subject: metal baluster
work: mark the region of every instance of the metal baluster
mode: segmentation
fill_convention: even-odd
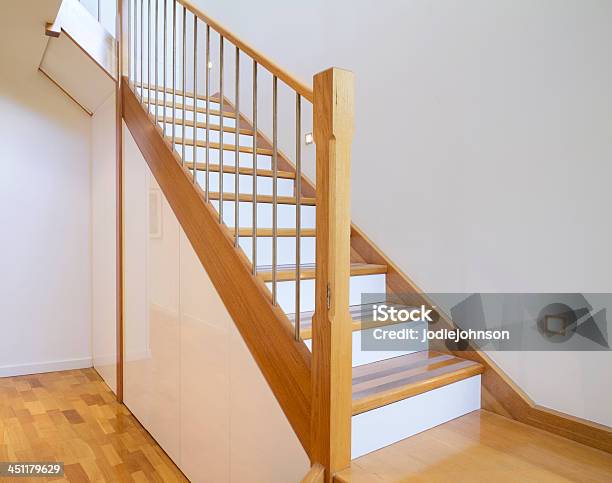
[[[278,128],[277,124],[278,110],[277,102],[278,80],[276,76],[273,76],[273,116],[272,120],[273,128],[273,149],[272,158],[273,180],[272,209],[273,207],[272,232],[272,301],[275,306],[277,303],[277,241],[278,223],[277,186],[277,178],[278,174],[277,165],[277,160],[278,142],[277,135]]]
[[[140,91],[140,100],[142,104],[144,101],[144,75],[143,77],[144,71],[143,67],[144,65],[144,54],[143,50],[144,36],[144,0],[141,0],[140,5],[141,5],[140,14],[141,12],[140,31]]]
[[[164,105],[163,116],[163,129],[164,137],[166,136],[167,102],[167,87],[166,82],[167,72],[167,0],[163,0],[164,15],[163,20],[163,29],[164,33],[163,46],[164,51],[163,56],[163,101]]]
[[[181,160],[183,166],[185,162],[185,135],[186,101],[186,13],[187,11],[185,6],[183,6],[182,32],[183,36],[182,49],[182,68],[183,66],[182,85],[183,92],[182,101],[182,137]],[[194,109],[194,123],[197,119],[197,114]]]
[[[101,0],[98,0],[97,5],[97,19],[99,23],[101,20]]]
[[[128,69],[127,67],[128,79],[128,86],[133,79],[131,67],[132,63],[131,55],[132,49],[132,0],[128,0],[128,22],[127,20],[128,29],[127,36],[128,40],[128,44],[127,53],[128,51],[127,59]]]
[[[205,121],[206,135],[205,158],[206,169],[205,184],[205,198],[207,203],[209,200],[209,158],[209,125],[210,121],[209,117],[210,113],[210,50],[210,27],[207,23],[206,28],[206,100],[206,117]],[[194,119],[195,122],[198,119]]]
[[[193,84],[193,98],[194,110],[193,133],[193,183],[197,183],[197,17],[194,13],[194,41],[193,64],[194,69]]]
[[[176,36],[176,0],[173,0],[173,27],[172,68],[173,73],[172,90],[173,88],[172,95],[172,150],[175,151],[176,135],[176,68],[176,45],[177,41]]]
[[[223,119],[224,104],[224,37],[220,34],[220,65],[219,69],[220,83],[220,128],[219,151],[219,161],[220,165],[219,176],[219,222],[223,224],[224,183],[224,124],[224,117]]]
[[[147,98],[148,100],[147,105],[148,109],[147,110],[149,114],[151,107],[150,96],[150,76],[151,62],[150,63],[151,54],[151,0],[147,0],[148,4],[148,20],[147,29],[148,37],[147,52],[148,50],[147,59]]]
[[[252,240],[253,244],[252,251],[253,275],[257,275],[257,191],[257,61],[253,60],[253,176],[253,183],[252,204],[253,208],[252,233]],[[239,164],[237,158],[237,165]]]
[[[300,317],[301,287],[301,190],[301,180],[302,176],[301,171],[301,95],[296,93],[296,176],[295,180],[296,212],[296,273],[295,326],[295,339],[300,341],[300,327],[301,321]]]
[[[234,222],[235,226],[235,246],[239,247],[239,209],[240,205],[239,198],[239,165],[238,158],[240,142],[240,122],[239,99],[239,67],[240,51],[239,47],[236,47],[235,68],[235,154],[235,196],[236,200],[234,205],[235,211],[235,218]]]
[[[159,43],[158,38],[158,29],[159,4],[159,0],[155,0],[155,48],[154,52],[155,60],[155,101],[156,105],[155,110],[155,125],[158,125],[159,100],[158,91],[159,82],[158,75],[159,71],[158,58],[158,47]],[[165,115],[165,104],[163,110]]]
[[[137,16],[138,16],[137,0],[134,0],[134,11],[133,18],[134,22],[133,41],[133,59],[134,81],[134,92],[137,92],[136,88],[137,80],[137,73],[138,69],[137,68],[138,64],[137,47],[138,20]]]

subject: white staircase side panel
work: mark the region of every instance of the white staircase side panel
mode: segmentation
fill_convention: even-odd
[[[49,38],[47,48],[40,67],[42,71],[46,74],[84,108],[92,114],[96,111],[114,91],[115,85],[114,81],[66,35],[62,34],[57,38]]]

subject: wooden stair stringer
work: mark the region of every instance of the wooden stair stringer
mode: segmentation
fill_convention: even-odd
[[[155,125],[154,118],[141,106],[124,76],[122,84],[123,117],[141,152],[213,284],[307,454],[310,454],[311,376],[311,355],[304,343],[295,340],[291,323],[280,307],[272,305],[270,294],[263,282],[252,275],[252,268],[248,259],[240,249],[235,247],[232,234],[228,228],[218,223],[218,215],[210,203],[206,203],[202,191],[191,182],[186,168],[181,167],[180,159],[164,138],[160,127]]]

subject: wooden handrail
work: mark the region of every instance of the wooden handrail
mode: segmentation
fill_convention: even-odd
[[[314,98],[313,89],[302,82],[286,71],[277,64],[238,37],[218,22],[203,12],[196,6],[188,0],[177,0],[177,2],[186,8],[227,40],[233,44],[267,70],[290,87],[307,100],[312,103]]]

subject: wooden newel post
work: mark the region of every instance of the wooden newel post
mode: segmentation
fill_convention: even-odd
[[[332,68],[314,76],[314,139],[316,146],[316,288],[315,314],[313,319],[312,416],[312,463],[321,463],[325,468],[325,482],[331,481],[334,473],[350,465],[351,456],[351,436],[352,322],[349,309],[350,247],[350,158],[353,133],[354,74],[348,71]]]

